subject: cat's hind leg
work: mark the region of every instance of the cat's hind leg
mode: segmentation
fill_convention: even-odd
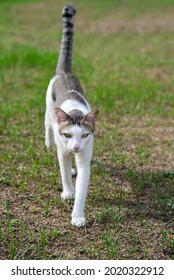
[[[77,173],[76,169],[72,168],[71,169],[71,173],[73,177],[77,175]]]
[[[45,123],[44,121],[45,127],[45,144],[47,148],[51,148],[55,146],[54,131],[52,126],[51,117],[50,117],[48,109],[46,109],[45,116]]]
[[[47,148],[51,148],[55,146],[54,132],[52,128],[53,127],[47,126],[49,125],[45,125],[45,144]]]

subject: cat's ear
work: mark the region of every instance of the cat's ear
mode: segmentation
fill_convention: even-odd
[[[84,120],[88,122],[92,123],[92,125],[95,125],[96,120],[99,113],[99,110],[91,110],[86,116],[85,114]]]
[[[54,112],[55,112],[57,123],[60,124],[61,122],[65,122],[68,118],[69,117],[68,114],[67,114],[60,108],[55,108]]]

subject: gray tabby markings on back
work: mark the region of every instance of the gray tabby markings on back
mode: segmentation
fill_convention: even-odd
[[[70,99],[79,101],[81,103],[86,106],[86,102],[85,101],[86,99],[84,95],[83,96],[83,91],[77,78],[75,77],[70,73],[68,74],[62,74],[58,76],[55,80],[53,84],[52,91],[52,97],[55,104],[55,108],[61,106],[63,102]],[[75,93],[78,92],[79,94]]]

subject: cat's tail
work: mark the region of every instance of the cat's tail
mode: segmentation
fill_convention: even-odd
[[[58,62],[56,70],[56,74],[60,73],[61,72],[71,72],[72,57],[73,41],[73,16],[75,15],[76,11],[74,7],[69,5],[67,5],[63,8],[62,12],[63,24],[63,32],[62,37],[60,50]]]

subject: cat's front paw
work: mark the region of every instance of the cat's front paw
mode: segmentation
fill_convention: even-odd
[[[71,224],[77,227],[84,227],[85,225],[85,218],[72,218]]]
[[[75,195],[75,192],[73,191],[71,192],[63,191],[61,195],[61,197],[63,200],[74,199]]]

